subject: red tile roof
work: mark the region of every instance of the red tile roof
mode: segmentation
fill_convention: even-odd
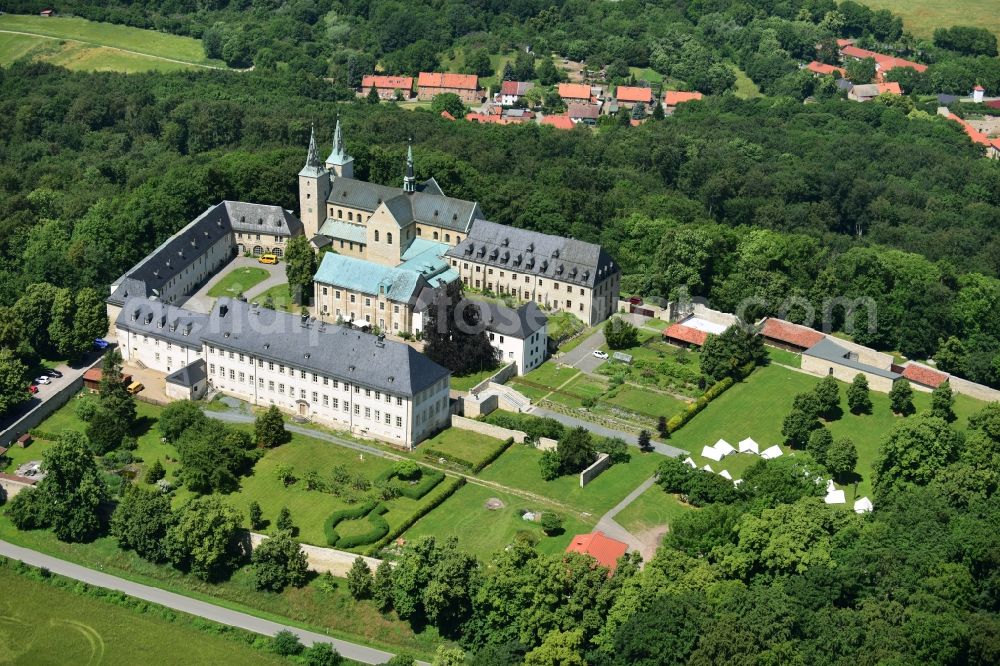
[[[37,479],[10,474],[0,472],[0,478],[7,480],[18,482],[34,486],[37,482]]]
[[[591,89],[590,85],[586,84],[560,83],[558,87],[559,96],[565,99],[584,99],[589,101],[591,98]]]
[[[539,121],[539,125],[546,125],[554,127],[558,129],[569,130],[573,129],[575,125],[569,117],[565,115],[547,115]]]
[[[610,538],[600,531],[596,531],[591,533],[575,535],[565,552],[574,552],[589,555],[595,559],[602,566],[612,570],[616,568],[618,558],[625,554],[628,548],[627,544]]]
[[[807,349],[825,338],[824,334],[811,328],[775,318],[770,317],[765,320],[761,333],[763,337]]]
[[[503,81],[501,85],[501,94],[519,96],[524,94],[529,90],[533,88],[534,84],[531,82]]]
[[[841,53],[845,56],[861,59],[870,58],[874,59],[879,68],[882,72],[891,70],[897,67],[908,67],[914,69],[919,72],[925,72],[928,66],[911,61],[883,54],[864,49],[851,45],[841,48]]]
[[[393,90],[398,89],[402,91],[408,91],[412,90],[413,84],[413,77],[372,75],[365,75],[362,81],[362,88],[368,88],[373,87],[381,89],[388,89]]]
[[[455,117],[446,110],[444,110],[440,113],[441,117],[447,120],[455,120]]]
[[[983,134],[964,120],[953,113],[949,112],[948,118],[960,124],[965,132],[973,142],[987,147],[991,147],[992,143],[987,136]]]
[[[652,100],[652,92],[649,88],[626,86],[618,86],[616,90],[616,99],[620,102],[636,103],[640,102],[649,104]]]
[[[478,90],[478,77],[475,75],[448,73],[424,72],[420,72],[418,79],[418,86],[422,87],[473,90]]]
[[[676,106],[677,104],[690,101],[701,100],[703,97],[702,93],[698,92],[668,91],[664,94],[664,105],[670,107]]]
[[[96,368],[91,368],[85,371],[82,378],[86,381],[90,381],[97,382],[101,380],[103,375],[101,368]]]
[[[903,95],[902,91],[898,82],[886,82],[875,84],[878,86],[879,94],[887,93],[895,95]]]
[[[665,329],[663,335],[669,339],[677,340],[699,346],[703,345],[707,338],[708,334],[704,331],[687,326],[679,323],[676,323]]]
[[[980,85],[976,85],[974,88],[975,91],[985,91],[985,89],[984,87]]]
[[[497,124],[502,125],[511,124],[518,121],[509,118],[505,118],[499,115],[476,113],[470,113],[465,116],[465,119],[471,122],[475,122],[485,124]]]
[[[806,67],[806,69],[816,74],[823,75],[827,75],[836,74],[842,77],[846,76],[845,69],[816,61],[811,61]]]
[[[948,380],[948,375],[919,364],[912,363],[904,367],[902,372],[902,376],[915,383],[932,388],[935,388],[944,382]]]

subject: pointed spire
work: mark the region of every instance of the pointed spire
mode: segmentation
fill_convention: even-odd
[[[318,157],[318,152],[316,142],[314,125],[311,129],[311,133],[309,147],[307,155],[306,167],[322,167],[321,163]]]
[[[340,120],[338,114],[336,122],[333,146],[333,154],[339,155],[343,155],[345,152]]]
[[[412,146],[412,139],[408,139],[406,167],[406,174],[404,178],[404,184],[403,188],[405,192],[410,193],[415,192],[415,180],[413,159]]]
[[[338,176],[343,175],[351,176],[352,172],[344,174],[344,167],[353,161],[346,151],[346,146],[344,142],[341,123],[338,115],[335,128],[331,153],[326,160],[326,168],[336,171]]]

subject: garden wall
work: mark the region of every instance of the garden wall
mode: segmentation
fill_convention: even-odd
[[[456,415],[452,415],[451,420],[452,427],[475,432],[502,440],[509,438],[513,439],[515,443],[523,444],[526,440],[527,436],[525,432],[517,430],[513,430],[471,419]]]
[[[314,571],[321,573],[329,572],[340,577],[345,577],[359,555],[344,551],[305,544],[301,544],[301,549],[306,555],[309,568]],[[251,532],[250,537],[252,547],[256,548],[262,541],[269,537],[265,535]],[[381,562],[378,558],[362,557],[373,573]]]
[[[473,395],[477,395],[488,387],[491,382],[502,384],[509,380],[512,377],[517,375],[517,366],[513,363],[509,363],[500,369],[490,377],[485,379],[475,386],[470,389],[469,393]]]
[[[558,441],[550,438],[544,437],[540,437],[537,444],[537,448],[542,451],[553,450],[557,449]]]
[[[609,467],[611,463],[610,456],[606,453],[600,453],[597,459],[592,465],[581,471],[579,476],[580,482],[580,486],[583,487],[593,480]]]
[[[24,489],[33,487],[35,484],[35,480],[8,474],[0,473],[0,499],[7,501],[14,498]]]

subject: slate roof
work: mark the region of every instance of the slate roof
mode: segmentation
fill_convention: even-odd
[[[370,295],[378,295],[384,291],[387,298],[393,301],[412,304],[422,288],[427,285],[425,279],[418,271],[390,267],[364,260],[333,253],[326,253],[314,277],[316,282]]]
[[[460,261],[469,261],[585,286],[592,287],[618,271],[618,267],[610,256],[598,245],[581,241],[508,226],[484,220],[477,220],[473,224],[467,237],[447,252],[447,256]]]
[[[566,549],[566,553],[573,552],[589,555],[595,559],[602,566],[614,570],[617,565],[617,559],[627,552],[628,545],[624,543],[608,537],[602,531],[596,531],[592,533],[576,535]]]
[[[488,331],[524,340],[547,325],[547,317],[538,307],[535,302],[529,302],[515,309],[510,308],[503,304],[493,301],[478,301],[474,303],[479,307],[482,318]]]
[[[396,395],[412,396],[450,375],[449,371],[406,344],[385,340],[373,335],[311,319],[303,320],[295,315],[252,306],[243,302],[222,297],[214,306],[202,337],[207,344],[314,372]]]
[[[765,321],[760,333],[763,337],[806,349],[814,345],[825,338],[824,334],[811,328],[772,317],[768,317]]]
[[[201,358],[166,376],[165,382],[188,388],[195,386],[199,382],[204,381],[207,377],[207,370],[205,361]]]
[[[805,355],[820,359],[873,375],[890,379],[894,381],[901,375],[886,369],[864,363],[850,357],[850,351],[833,342],[829,338],[825,338],[801,353]]]
[[[116,327],[136,333],[149,335],[188,347],[201,348],[200,335],[209,320],[207,315],[157,301],[151,301],[141,296],[133,296],[125,302],[115,322]]]
[[[228,201],[224,201],[211,207],[170,237],[118,279],[112,286],[112,293],[107,302],[120,306],[133,296],[149,297],[159,295],[167,282],[193,264],[215,243],[236,231],[251,233],[294,235],[302,234],[303,224],[290,212],[275,206]]]
[[[407,195],[401,188],[375,184],[349,178],[338,177],[332,180],[328,203],[374,212],[383,203],[392,202],[389,206],[391,212],[401,221],[413,220],[464,233],[480,211],[477,203],[444,196],[436,182],[431,179],[419,185],[416,192]]]

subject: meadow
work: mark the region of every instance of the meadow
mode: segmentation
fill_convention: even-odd
[[[902,17],[904,22],[904,29],[921,38],[930,38],[935,28],[959,25],[987,28],[1000,37],[1000,10],[995,0],[866,0],[862,3],[874,9],[888,9]]]

